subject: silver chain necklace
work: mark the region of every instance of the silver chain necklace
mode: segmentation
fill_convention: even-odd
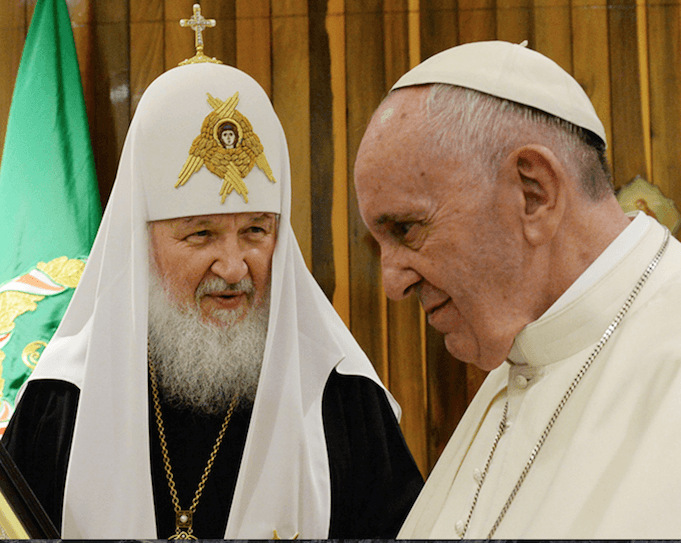
[[[665,236],[660,248],[638,281],[614,319],[608,327],[592,352],[571,383],[552,415],[548,423],[530,454],[527,462],[507,500],[486,538],[491,539],[502,521],[526,478],[551,430],[570,397],[596,358],[621,322],[651,274],[658,264],[668,245],[670,237],[669,229],[665,229]],[[461,533],[461,538],[464,539],[492,460],[498,444],[507,427],[508,401],[507,399],[497,432],[478,484],[466,522]]]

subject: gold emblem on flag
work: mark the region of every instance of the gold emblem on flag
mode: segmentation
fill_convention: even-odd
[[[69,288],[75,288],[78,284],[82,275],[85,265],[83,261],[62,256],[54,259],[49,262],[39,262],[35,269],[43,273],[45,277],[28,273],[0,286],[0,362],[5,358],[5,354],[1,349],[11,339],[12,333],[16,325],[15,319],[24,313],[35,311],[38,307],[37,303],[43,300],[47,296],[58,294]],[[44,346],[42,340],[28,344],[21,355],[28,367],[34,366],[40,355],[39,349]],[[0,383],[3,370],[0,365]],[[2,395],[2,386],[0,386],[0,398]],[[31,292],[32,289],[40,293]]]
[[[35,268],[45,273],[56,282],[68,288],[76,288],[84,271],[85,264],[82,260],[76,259],[70,259],[66,256],[62,256],[54,259],[47,263],[43,262],[39,262]]]
[[[30,343],[23,349],[22,354],[22,360],[26,366],[33,370],[36,366],[42,352],[42,351],[48,344],[44,341],[39,340]]]
[[[44,299],[44,296],[29,293],[12,291],[5,291],[0,294],[0,332],[6,333],[12,331],[15,326],[14,320],[20,315],[28,311],[35,311],[38,302]]]
[[[179,174],[175,188],[184,185],[195,172],[205,165],[208,170],[223,180],[219,194],[223,204],[228,195],[234,190],[248,202],[248,189],[244,180],[256,164],[262,170],[271,182],[277,182],[264,153],[264,148],[248,119],[236,109],[239,99],[238,92],[224,102],[208,94],[208,103],[214,109],[203,121],[200,135],[195,138],[189,151],[189,156]]]

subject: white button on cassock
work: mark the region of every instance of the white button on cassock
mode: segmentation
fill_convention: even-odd
[[[526,387],[528,383],[528,379],[522,375],[517,375],[515,379],[515,383],[518,387],[522,389],[526,388]]]

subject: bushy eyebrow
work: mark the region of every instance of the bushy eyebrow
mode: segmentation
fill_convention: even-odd
[[[188,217],[183,219],[183,224],[186,225],[206,225],[211,223],[211,220],[206,218],[198,219],[195,217]]]
[[[394,222],[395,219],[394,215],[389,215],[385,214],[380,216],[374,221],[375,224],[380,226],[384,225],[388,223]]]
[[[276,219],[276,215],[275,214],[263,212],[263,214],[253,217],[251,217],[251,220],[254,221],[262,222],[270,220],[274,220]]]

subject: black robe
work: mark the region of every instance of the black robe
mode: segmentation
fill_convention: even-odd
[[[331,512],[329,538],[336,539],[394,538],[423,485],[423,480],[407,447],[391,408],[381,388],[365,377],[340,375],[334,370],[327,381],[322,402],[322,413],[329,460],[331,487]],[[57,380],[38,380],[30,382],[12,418],[3,438],[4,444],[57,528],[61,531],[65,479],[80,390],[73,384]],[[203,416],[162,404],[163,417],[171,464],[181,508],[189,509],[224,418]],[[194,514],[193,534],[201,539],[223,539],[250,420],[251,406],[235,411]],[[167,538],[175,533],[175,516],[163,464],[153,404],[150,400],[149,415],[152,481],[158,538]]]

